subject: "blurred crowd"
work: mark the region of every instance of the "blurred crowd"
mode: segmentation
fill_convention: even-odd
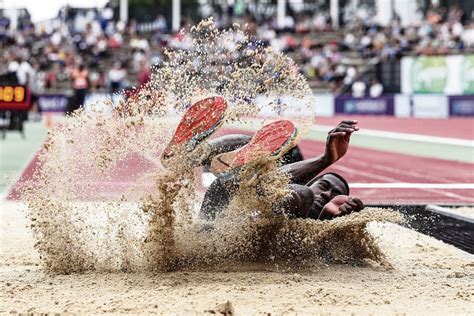
[[[29,85],[32,94],[40,94],[46,91],[72,90],[77,104],[82,104],[87,91],[105,91],[114,93],[130,86],[140,86],[150,79],[152,65],[159,65],[163,60],[165,47],[188,49],[193,42],[169,32],[167,20],[162,16],[144,26],[132,21],[127,24],[117,21],[112,8],[79,11],[66,7],[59,14],[57,19],[41,24],[21,23],[17,29],[9,28],[8,21],[0,20],[0,75],[14,74],[20,84]],[[399,17],[393,18],[390,24],[384,27],[379,26],[371,15],[355,16],[347,21],[343,29],[335,30],[328,12],[323,11],[312,14],[304,13],[287,15],[283,29],[277,27],[276,19],[272,17],[264,19],[247,14],[240,17],[224,14],[213,17],[221,29],[237,23],[245,26],[246,31],[264,44],[289,55],[298,63],[300,70],[311,82],[336,92],[349,85],[356,96],[372,95],[376,96],[383,93],[383,87],[376,77],[367,81],[360,79],[360,67],[373,57],[383,61],[397,59],[406,54],[421,55],[441,55],[461,52],[474,49],[474,22],[463,22],[463,13],[457,6],[447,10],[430,8],[425,15],[420,14],[418,22],[402,28]],[[183,27],[193,22],[184,19]]]
[[[15,73],[19,84],[28,84],[33,94],[40,94],[47,90],[51,91],[69,89],[106,90],[111,93],[116,92],[128,86],[128,73],[133,72],[141,83],[146,82],[150,75],[150,63],[154,56],[150,56],[150,49],[149,38],[139,37],[134,33],[128,31],[132,28],[124,23],[114,21],[112,9],[107,7],[101,10],[89,10],[82,12],[76,12],[72,9],[68,8],[61,12],[58,18],[47,23],[38,25],[25,24],[14,30],[4,26],[0,33],[0,40],[2,51],[0,62],[0,74]],[[126,43],[123,38],[127,34]]]

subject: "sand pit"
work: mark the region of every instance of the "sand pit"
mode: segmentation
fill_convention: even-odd
[[[207,271],[191,270],[166,273],[94,273],[48,276],[40,268],[40,260],[33,247],[33,240],[25,218],[26,206],[11,202],[2,202],[0,260],[0,314],[28,312],[117,313],[127,313],[202,314],[215,312],[217,305],[230,301],[237,315],[272,313],[277,314],[343,313],[353,312],[357,314],[403,313],[420,314],[469,314],[474,308],[474,257],[434,239],[393,224],[370,223],[369,229],[386,255],[394,269],[389,269],[373,266],[356,266],[336,264],[316,264],[310,267],[291,268],[282,266],[250,264],[246,265],[229,263]]]

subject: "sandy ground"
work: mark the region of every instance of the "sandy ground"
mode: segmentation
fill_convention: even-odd
[[[233,264],[208,271],[186,271],[158,274],[94,273],[52,276],[45,275],[39,268],[39,259],[33,249],[33,241],[24,218],[24,206],[8,202],[2,202],[0,217],[0,314],[28,312],[119,313],[205,314],[219,312],[217,306],[229,301],[236,315],[263,314],[269,313],[290,315],[351,313],[360,314],[392,314],[396,313],[423,314],[470,314],[474,309],[474,257],[444,243],[396,225],[375,223],[368,228],[378,239],[394,269],[386,270],[381,268],[340,265],[319,265],[304,269],[292,269],[270,266]]]
[[[448,210],[456,214],[464,216],[470,218],[474,219],[474,207],[459,207],[455,208],[448,208]]]

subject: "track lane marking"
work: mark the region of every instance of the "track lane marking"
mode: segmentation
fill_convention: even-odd
[[[394,183],[392,182],[400,182],[399,179],[378,175],[372,173],[359,170],[343,166],[333,165],[332,164],[331,168],[340,170],[341,171],[349,173],[354,174],[362,175],[368,177],[382,181]]]
[[[351,173],[355,175],[357,174],[362,175],[383,181],[393,183],[400,183],[399,180],[394,178],[376,175],[369,172],[366,172],[350,168],[341,166],[332,166],[332,168]],[[455,193],[442,191],[438,189],[422,188],[417,188],[427,192],[434,193],[437,195],[441,195],[452,198],[461,200],[465,202],[468,201],[474,201],[474,198],[461,195]]]
[[[387,171],[398,174],[402,173],[409,176],[416,177],[426,180],[437,182],[439,181],[439,177],[432,177],[428,175],[419,173],[415,171],[404,169],[397,168],[378,163],[368,163],[364,161],[352,158],[351,159],[346,161],[346,163],[351,164],[357,165],[365,167],[368,167],[386,172]]]
[[[459,190],[474,189],[474,183],[411,183],[401,182],[395,183],[397,182],[391,183],[364,183],[360,182],[358,183],[352,183],[349,185],[353,188],[366,188],[389,189],[404,189],[408,188],[423,189],[446,189]]]
[[[357,134],[362,135],[374,137],[412,141],[421,142],[425,142],[439,144],[454,145],[474,148],[474,140],[466,140],[457,138],[453,138],[434,136],[406,133],[394,132],[390,132],[378,130],[368,129],[362,129],[358,131],[357,130]],[[324,125],[312,125],[311,130],[323,132],[328,132],[335,127],[332,126]]]

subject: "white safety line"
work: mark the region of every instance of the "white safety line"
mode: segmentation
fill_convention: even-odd
[[[338,165],[334,165],[330,167],[341,171],[342,172],[346,172],[352,174],[360,175],[372,178],[377,180],[391,183],[395,183],[399,181],[399,179],[375,174],[370,172],[362,171],[362,170]]]
[[[349,187],[356,188],[367,188],[390,189],[399,189],[397,188],[404,189],[406,188],[423,189],[474,189],[474,183],[351,183]]]
[[[474,140],[433,136],[406,133],[392,132],[368,129],[365,128],[358,131],[357,134],[366,136],[375,137],[394,139],[421,142],[426,142],[438,144],[454,145],[458,146],[469,147],[474,148]],[[323,125],[312,125],[311,130],[323,132],[327,132],[334,128],[333,126]]]
[[[10,179],[9,180],[9,184],[4,188],[3,192],[0,192],[0,201],[2,201],[6,200],[10,193],[13,189],[15,185],[24,183],[22,176],[23,174],[29,166],[33,161],[36,156],[41,150],[46,138],[41,143],[38,149],[34,151],[33,152],[22,166],[19,171]]]
[[[380,170],[383,172],[390,172],[396,174],[403,174],[407,176],[415,177],[423,179],[425,181],[429,181],[432,183],[436,183],[439,179],[439,177],[433,177],[428,174],[424,174],[409,170],[404,169],[396,168],[382,164],[371,162],[370,163],[356,159],[352,158],[348,162],[348,164],[352,164],[356,165],[375,169]]]
[[[341,166],[335,166],[332,168],[353,174],[357,174],[366,176],[380,181],[384,181],[384,183],[399,183],[399,179],[377,175],[369,172],[365,172],[360,170]],[[474,197],[460,195],[455,193],[444,191],[444,189],[439,189],[427,188],[417,187],[421,190],[428,192],[433,193],[447,197],[458,199],[464,201],[474,201]]]
[[[394,182],[388,183],[384,182],[366,183],[358,182],[360,183],[350,183],[350,188],[370,188],[391,189],[404,188],[427,189],[474,189],[474,183],[406,183]],[[88,185],[93,186],[115,186],[119,187],[123,186],[144,187],[154,186],[154,181],[137,183],[126,181],[106,181],[81,181],[73,182],[77,185],[86,186]],[[208,187],[216,177],[211,173],[206,172],[202,174],[202,181],[205,187]]]

